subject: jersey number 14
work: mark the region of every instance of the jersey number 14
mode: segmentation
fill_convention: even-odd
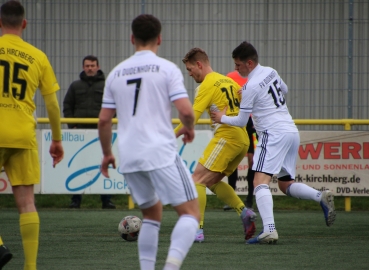
[[[228,105],[230,110],[233,112],[235,108],[236,107],[240,107],[240,104],[238,99],[234,97],[233,87],[231,85],[229,91],[228,90],[228,89],[224,87],[222,88],[221,89],[222,92],[225,93],[226,97],[228,101]]]

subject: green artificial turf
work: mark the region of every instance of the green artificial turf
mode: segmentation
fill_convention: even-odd
[[[331,227],[326,227],[322,212],[318,210],[275,210],[275,220],[280,239],[276,245],[244,245],[242,223],[234,210],[225,212],[218,209],[208,209],[205,218],[205,242],[193,245],[181,269],[195,270],[200,269],[363,269],[368,269],[369,232],[368,228],[369,216],[369,211],[354,211],[350,212],[338,211],[335,224]],[[139,269],[137,250],[137,242],[127,242],[120,238],[117,232],[118,223],[123,216],[130,215],[142,216],[137,209],[131,210],[120,209],[112,210],[90,209],[48,209],[38,208],[41,222],[40,231],[40,243],[38,257],[38,270],[78,269]],[[13,270],[23,269],[23,254],[19,226],[19,215],[14,208],[2,209],[0,211],[0,231],[4,242],[12,251],[14,258],[5,266],[3,270]],[[176,213],[171,210],[165,210],[160,233],[158,256],[156,269],[163,269],[170,240],[170,235],[177,218]],[[263,228],[259,218],[256,224],[258,232]]]

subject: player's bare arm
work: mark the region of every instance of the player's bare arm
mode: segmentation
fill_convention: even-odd
[[[188,143],[193,141],[194,137],[194,127],[195,117],[193,109],[191,103],[188,98],[180,98],[182,99],[178,99],[173,102],[177,109],[179,113],[179,119],[180,119],[183,126],[176,133],[176,137],[179,137],[180,135],[184,135],[183,140],[184,143]]]
[[[237,116],[226,116],[225,114],[225,110],[224,110],[220,112],[212,111],[211,113],[211,117],[214,122],[219,123],[230,125],[232,126],[245,127],[250,116],[250,112],[248,112],[240,111]]]
[[[101,165],[101,171],[104,176],[109,178],[108,168],[110,163],[115,170],[116,167],[115,162],[115,158],[111,150],[112,127],[112,119],[115,114],[115,109],[102,108],[99,115],[98,130],[99,138],[103,153],[103,157]]]

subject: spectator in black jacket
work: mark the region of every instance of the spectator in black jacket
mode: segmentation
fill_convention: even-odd
[[[83,58],[83,70],[80,74],[80,80],[75,81],[71,84],[63,101],[63,113],[65,118],[98,118],[101,107],[103,93],[105,82],[105,75],[100,69],[97,56],[89,55]],[[117,207],[111,202],[111,195],[101,195],[102,208],[107,209],[113,209]],[[73,124],[68,124],[68,127],[74,129],[97,129],[97,124]],[[73,195],[71,205],[70,203],[70,208],[79,208],[82,200],[82,195]]]

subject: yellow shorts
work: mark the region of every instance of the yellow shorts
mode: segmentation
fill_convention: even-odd
[[[38,150],[34,149],[28,149],[6,148],[0,148],[0,168],[4,167],[6,173],[12,186],[25,185],[31,185],[40,183],[40,167],[38,154]]]
[[[216,132],[214,136],[209,143],[203,153],[198,162],[206,168],[211,171],[216,172],[221,172],[227,176],[231,175],[235,171],[239,164],[247,153],[250,143],[248,136],[246,132],[245,128],[232,127],[224,125],[226,127],[220,127]]]

